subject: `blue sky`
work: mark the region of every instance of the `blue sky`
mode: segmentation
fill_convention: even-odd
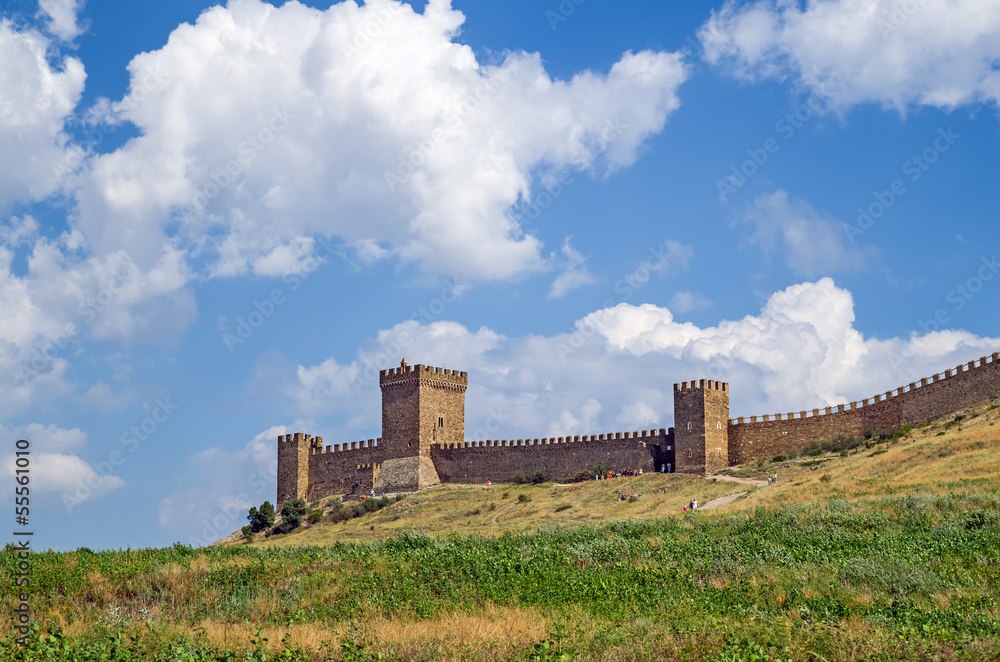
[[[731,382],[733,416],[790,411],[861,399],[998,350],[997,175],[1000,171],[1000,9],[992,2],[915,3],[833,0],[808,3],[395,2],[271,4],[249,0],[219,6],[188,1],[155,5],[17,0],[0,7],[0,294],[7,315],[0,325],[0,423],[6,440],[3,494],[12,494],[14,439],[32,439],[36,547],[137,547],[210,541],[243,525],[246,508],[274,497],[275,437],[295,430],[322,435],[329,444],[376,437],[381,430],[377,372],[401,360],[470,371],[465,435],[471,439],[601,433],[671,425],[673,383],[706,376]]]

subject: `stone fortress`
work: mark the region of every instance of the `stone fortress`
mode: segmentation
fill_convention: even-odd
[[[592,478],[595,465],[657,472],[666,463],[679,472],[705,474],[733,465],[773,456],[845,435],[861,436],[869,428],[880,434],[937,419],[1000,394],[1000,352],[859,402],[784,414],[729,418],[729,383],[703,379],[673,385],[675,427],[592,435],[468,441],[463,438],[467,373],[422,365],[409,366],[404,359],[400,367],[379,372],[382,395],[382,438],[324,446],[322,438],[299,433],[278,436],[277,508],[294,496],[312,500],[331,495],[413,491],[441,482],[467,483],[512,482],[519,473],[529,477],[542,470],[550,480],[569,481]]]

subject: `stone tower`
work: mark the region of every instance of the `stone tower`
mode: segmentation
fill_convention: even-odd
[[[277,501],[276,509],[280,511],[281,506],[289,499],[298,497],[307,498],[309,486],[309,456],[316,445],[322,446],[322,437],[314,438],[307,434],[295,433],[278,436],[278,452]]]
[[[712,474],[728,465],[728,442],[729,394],[728,383],[702,379],[698,382],[674,384],[675,452],[676,472]]]
[[[382,464],[375,491],[394,491],[420,489],[440,481],[430,457],[431,443],[449,444],[464,442],[464,411],[468,373],[421,365],[409,366],[404,358],[399,368],[380,371],[380,385],[382,392],[382,439],[379,447]]]

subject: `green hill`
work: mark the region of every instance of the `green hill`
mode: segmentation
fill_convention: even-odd
[[[995,659],[1000,641],[1000,413],[995,402],[889,440],[841,440],[806,456],[729,469],[730,478],[753,481],[778,473],[776,486],[660,474],[570,485],[439,486],[338,524],[321,522],[290,534],[204,549],[176,548],[119,552],[42,553],[34,556],[35,612],[46,632],[61,633],[20,652],[9,635],[0,649],[0,659],[356,660],[367,659],[417,659],[798,660]],[[681,507],[693,499],[711,507],[683,513]],[[9,581],[2,594],[10,609],[14,603]],[[13,575],[13,556],[6,554],[3,567]]]

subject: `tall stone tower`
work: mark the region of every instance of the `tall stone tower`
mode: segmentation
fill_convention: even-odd
[[[279,435],[278,442],[277,511],[289,499],[298,497],[307,498],[309,487],[309,457],[314,447],[322,445],[322,437],[314,438],[307,434],[295,433],[284,435]]]
[[[382,437],[380,448],[382,463],[375,491],[392,491],[418,489],[440,482],[430,456],[430,448],[433,443],[449,444],[464,442],[464,407],[468,373],[417,364],[411,367],[404,358],[399,368],[380,371],[380,385],[382,392]]]
[[[674,384],[675,449],[676,471],[687,473],[713,473],[728,465],[728,442],[729,394],[728,383],[702,379],[698,382]]]

